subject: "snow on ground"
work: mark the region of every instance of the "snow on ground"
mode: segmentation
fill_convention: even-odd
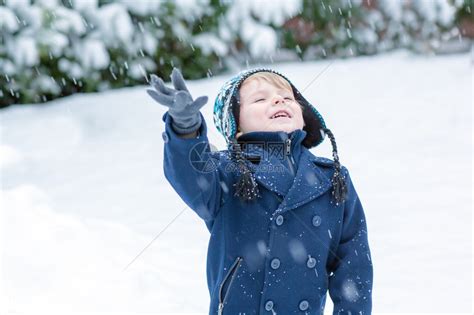
[[[145,91],[145,85],[95,94],[76,95],[42,105],[12,107],[0,111],[1,127],[0,165],[2,188],[3,289],[6,299],[3,309],[10,312],[45,313],[96,312],[139,313],[207,313],[209,300],[205,275],[208,233],[204,223],[183,203],[165,179],[162,168],[163,146],[162,137],[164,107],[152,101]],[[365,209],[374,268],[373,313],[424,312],[471,312],[472,220],[471,216],[472,100],[472,60],[469,54],[436,57],[412,55],[402,50],[385,55],[342,60],[268,65],[287,75],[319,109],[337,140],[341,161],[350,171]],[[188,82],[194,97],[205,93],[212,99],[229,75]],[[211,101],[203,110],[209,129],[210,142],[224,150],[224,140],[213,126]],[[331,157],[328,139],[312,151],[317,155]],[[312,84],[308,84],[329,65],[328,69]],[[332,305],[329,296],[326,311],[330,312]]]

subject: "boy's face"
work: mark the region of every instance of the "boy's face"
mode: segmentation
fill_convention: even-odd
[[[292,90],[284,89],[276,86],[263,79],[255,78],[244,82],[240,89],[240,106],[239,131],[236,136],[237,137],[245,133],[256,131],[284,131],[288,133],[298,129],[303,129],[304,125],[304,121],[300,104],[296,102]],[[277,112],[285,113],[280,117],[274,117]]]

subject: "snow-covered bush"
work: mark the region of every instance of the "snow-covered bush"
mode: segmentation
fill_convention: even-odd
[[[212,50],[202,50],[191,43],[196,33],[201,33],[197,25],[205,16],[209,18],[214,12],[208,0],[184,1],[134,1],[130,0],[110,1],[84,0],[38,0],[34,1],[12,0],[0,0],[0,107],[15,103],[40,102],[78,92],[88,92],[145,83],[151,71],[166,76],[173,66],[181,66],[186,77],[199,78],[218,65],[216,53]],[[199,43],[204,46],[202,38]]]
[[[470,2],[472,7],[472,0],[339,0],[323,1],[303,0],[303,12],[287,22],[284,27],[283,32],[285,46],[289,47],[294,46],[301,57],[306,59],[323,58],[330,56],[344,57],[349,56],[371,54],[401,47],[421,52],[435,51],[441,42],[458,37],[459,31],[455,24],[455,14]]]
[[[146,83],[151,72],[167,78],[173,66],[180,66],[186,78],[195,79],[211,75],[242,64],[293,58],[311,59],[372,54],[397,47],[406,47],[419,51],[435,49],[440,42],[459,35],[455,20],[461,10],[469,13],[472,0],[241,0],[186,0],[164,1],[107,0],[0,0],[0,108],[15,103],[37,103],[78,92],[88,92]]]

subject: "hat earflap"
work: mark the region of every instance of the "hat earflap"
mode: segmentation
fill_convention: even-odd
[[[327,134],[330,139],[332,147],[332,154],[334,159],[335,167],[335,171],[331,180],[333,188],[332,195],[337,205],[338,204],[344,202],[347,195],[347,188],[346,184],[345,179],[341,171],[341,166],[338,155],[337,151],[337,147],[334,135],[333,134],[330,129],[326,128],[322,128],[322,132],[323,130],[325,134]]]
[[[257,197],[261,197],[259,191],[258,184],[252,171],[248,167],[245,162],[242,153],[240,145],[235,139],[231,139],[231,150],[232,157],[237,163],[238,170],[240,175],[236,183],[233,184],[234,190],[235,191],[234,196],[240,197],[242,201],[254,201]]]

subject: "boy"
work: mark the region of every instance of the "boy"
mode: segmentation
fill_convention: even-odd
[[[334,314],[371,314],[373,270],[368,240],[364,211],[347,169],[340,164],[334,137],[319,113],[283,75],[270,69],[255,69],[241,72],[224,84],[215,101],[213,118],[218,130],[223,134],[228,145],[228,150],[217,152],[209,151],[206,123],[199,109],[207,103],[207,97],[192,98],[179,71],[174,68],[171,77],[175,89],[167,88],[159,77],[152,76],[152,89],[146,90],[154,99],[170,109],[162,116],[165,126],[164,172],[167,179],[186,204],[204,220],[211,234],[208,248],[207,277],[210,299],[210,314],[323,314],[328,289],[334,305]],[[325,134],[331,139],[334,160],[314,156],[309,150],[323,141]],[[197,155],[194,149],[201,143],[206,145],[200,159],[210,163],[191,163]]]

